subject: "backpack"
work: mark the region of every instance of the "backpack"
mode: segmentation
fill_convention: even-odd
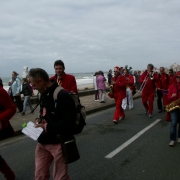
[[[76,123],[74,124],[76,124],[73,130],[73,134],[75,135],[81,133],[83,129],[86,124],[85,119],[86,121],[86,114],[85,107],[81,105],[79,98],[79,96],[77,94],[73,93],[69,93],[69,94],[73,100],[74,101],[77,114],[77,118],[75,119]],[[54,101],[57,100],[57,96],[60,90],[65,89],[60,86],[58,86],[54,91],[53,95]]]

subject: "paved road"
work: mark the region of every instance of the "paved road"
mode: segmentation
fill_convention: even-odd
[[[81,157],[79,161],[69,165],[69,174],[72,180],[179,180],[180,174],[179,168],[180,160],[180,143],[172,148],[168,146],[169,140],[169,123],[164,121],[165,113],[158,114],[156,109],[153,119],[149,119],[148,116],[143,114],[144,110],[141,103],[141,99],[135,101],[135,109],[126,111],[126,118],[120,123],[116,125],[113,124],[112,119],[114,108],[111,108],[88,116],[87,121],[87,125],[82,133],[76,136],[77,142]],[[0,153],[11,165],[17,175],[17,180],[33,180],[34,174],[34,150],[37,143],[24,136],[20,136],[9,140],[2,141],[0,145]],[[127,146],[114,156],[111,158],[104,158],[110,153],[119,147],[123,144]],[[141,137],[138,133],[147,127],[154,122],[157,122],[149,130],[142,132]],[[125,144],[131,139],[133,141],[129,144]],[[158,122],[156,120],[158,119],[162,119]],[[134,142],[131,138],[134,137]],[[1,174],[0,179],[3,179]]]

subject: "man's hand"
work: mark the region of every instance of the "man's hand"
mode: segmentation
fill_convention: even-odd
[[[47,122],[45,122],[47,121],[43,119],[40,123],[37,118],[35,121],[35,126],[36,128],[40,127],[44,129],[45,130]]]

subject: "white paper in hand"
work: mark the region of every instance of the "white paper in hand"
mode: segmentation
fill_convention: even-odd
[[[37,140],[40,135],[43,131],[43,127],[42,129],[41,127],[35,128],[35,124],[31,121],[29,122],[28,122],[26,127],[22,129],[22,133],[23,133],[29,137],[34,140]]]

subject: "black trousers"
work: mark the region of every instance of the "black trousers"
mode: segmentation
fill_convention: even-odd
[[[12,96],[14,97],[19,111],[22,112],[23,110],[23,104],[21,98],[21,96]]]
[[[162,92],[157,90],[156,93],[157,91],[157,105],[159,110],[163,110],[162,104],[162,100],[163,94]]]
[[[95,100],[98,100],[99,98],[98,94],[98,90],[95,90]]]

